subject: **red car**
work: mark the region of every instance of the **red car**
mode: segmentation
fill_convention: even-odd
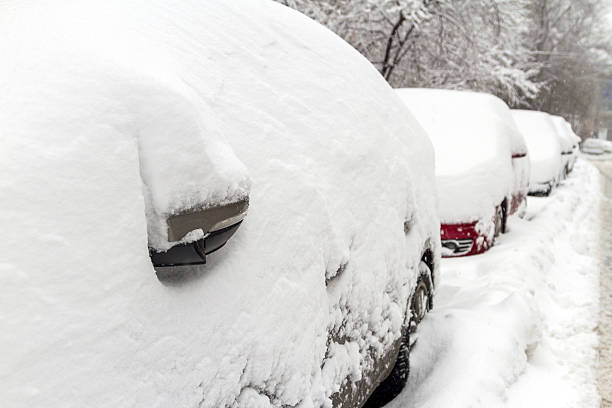
[[[398,93],[430,136],[436,153],[436,175],[440,205],[442,256],[453,257],[479,254],[490,248],[499,234],[505,231],[507,217],[518,212],[525,205],[528,188],[530,166],[526,144],[513,120],[508,105],[493,95],[472,92],[426,89],[398,89]]]

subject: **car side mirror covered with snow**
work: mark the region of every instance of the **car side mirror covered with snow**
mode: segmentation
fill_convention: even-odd
[[[206,255],[222,247],[234,233],[246,215],[249,203],[250,181],[247,169],[228,144],[223,141],[223,134],[215,126],[212,113],[188,87],[164,79],[139,83],[131,94],[136,118],[140,173],[142,181],[147,223],[149,253],[154,267],[201,264],[205,263]]]
[[[206,208],[187,211],[171,216],[167,219],[168,229],[168,240],[174,242],[181,241],[190,233],[200,229],[205,235],[201,238],[192,242],[178,244],[165,251],[150,250],[151,259],[155,267],[203,264],[206,262],[206,255],[222,247],[236,231],[247,214],[249,200],[246,198],[239,201],[211,206]]]

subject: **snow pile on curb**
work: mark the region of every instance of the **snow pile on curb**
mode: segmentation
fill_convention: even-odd
[[[435,308],[420,329],[419,341],[412,357],[410,384],[388,408],[429,407],[599,407],[599,399],[596,386],[597,337],[595,330],[598,321],[599,287],[598,251],[599,233],[600,179],[596,169],[581,159],[567,181],[549,198],[530,198],[526,219],[513,218],[509,220],[509,232],[501,237],[489,252],[473,258],[443,260],[441,280]]]

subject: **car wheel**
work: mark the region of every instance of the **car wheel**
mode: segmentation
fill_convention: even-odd
[[[408,326],[401,332],[403,333],[397,359],[393,368],[388,376],[377,388],[372,394],[364,406],[364,408],[375,408],[382,407],[396,397],[404,388],[409,375],[410,369],[409,355],[417,340],[417,332],[418,324],[422,321],[433,305],[431,287],[432,289],[431,271],[425,262],[421,261],[419,265],[419,276],[416,287],[411,297],[410,307],[409,311],[410,315]]]

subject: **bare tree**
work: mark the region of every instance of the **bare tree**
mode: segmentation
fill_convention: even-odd
[[[508,100],[519,101],[535,95],[539,85],[531,79],[538,71],[532,57],[523,43],[527,29],[525,9],[521,0],[286,0],[284,3],[301,11],[335,31],[369,59],[393,86],[412,86],[472,89],[492,92]]]
[[[391,83],[400,85],[479,90],[496,94],[506,100],[516,102],[535,95],[539,89],[539,84],[533,80],[539,71],[537,63],[533,59],[526,44],[527,40],[526,15],[521,0],[457,0],[450,2],[441,3],[426,27],[420,32],[418,41],[414,45],[414,51],[409,58],[413,66],[406,66],[405,76]]]
[[[285,4],[299,10],[330,28],[352,45],[371,61],[393,87],[429,87],[483,91],[498,95],[512,106],[534,108],[560,114],[582,128],[593,127],[597,115],[594,106],[602,79],[611,75],[612,57],[610,32],[602,18],[606,13],[601,0],[281,0]]]
[[[440,0],[284,0],[285,4],[298,9],[326,26],[337,33],[367,57],[379,70],[385,79],[389,80],[396,69],[402,62],[422,25],[432,18],[432,11],[440,6]]]
[[[544,85],[540,93],[529,101],[527,105],[539,109],[563,115],[584,133],[590,133],[596,126],[602,84],[612,73],[612,53],[609,30],[604,19],[606,12],[605,3],[597,0],[532,0],[529,7],[531,27],[530,34],[534,44],[533,53],[537,60],[542,66],[538,78]]]

